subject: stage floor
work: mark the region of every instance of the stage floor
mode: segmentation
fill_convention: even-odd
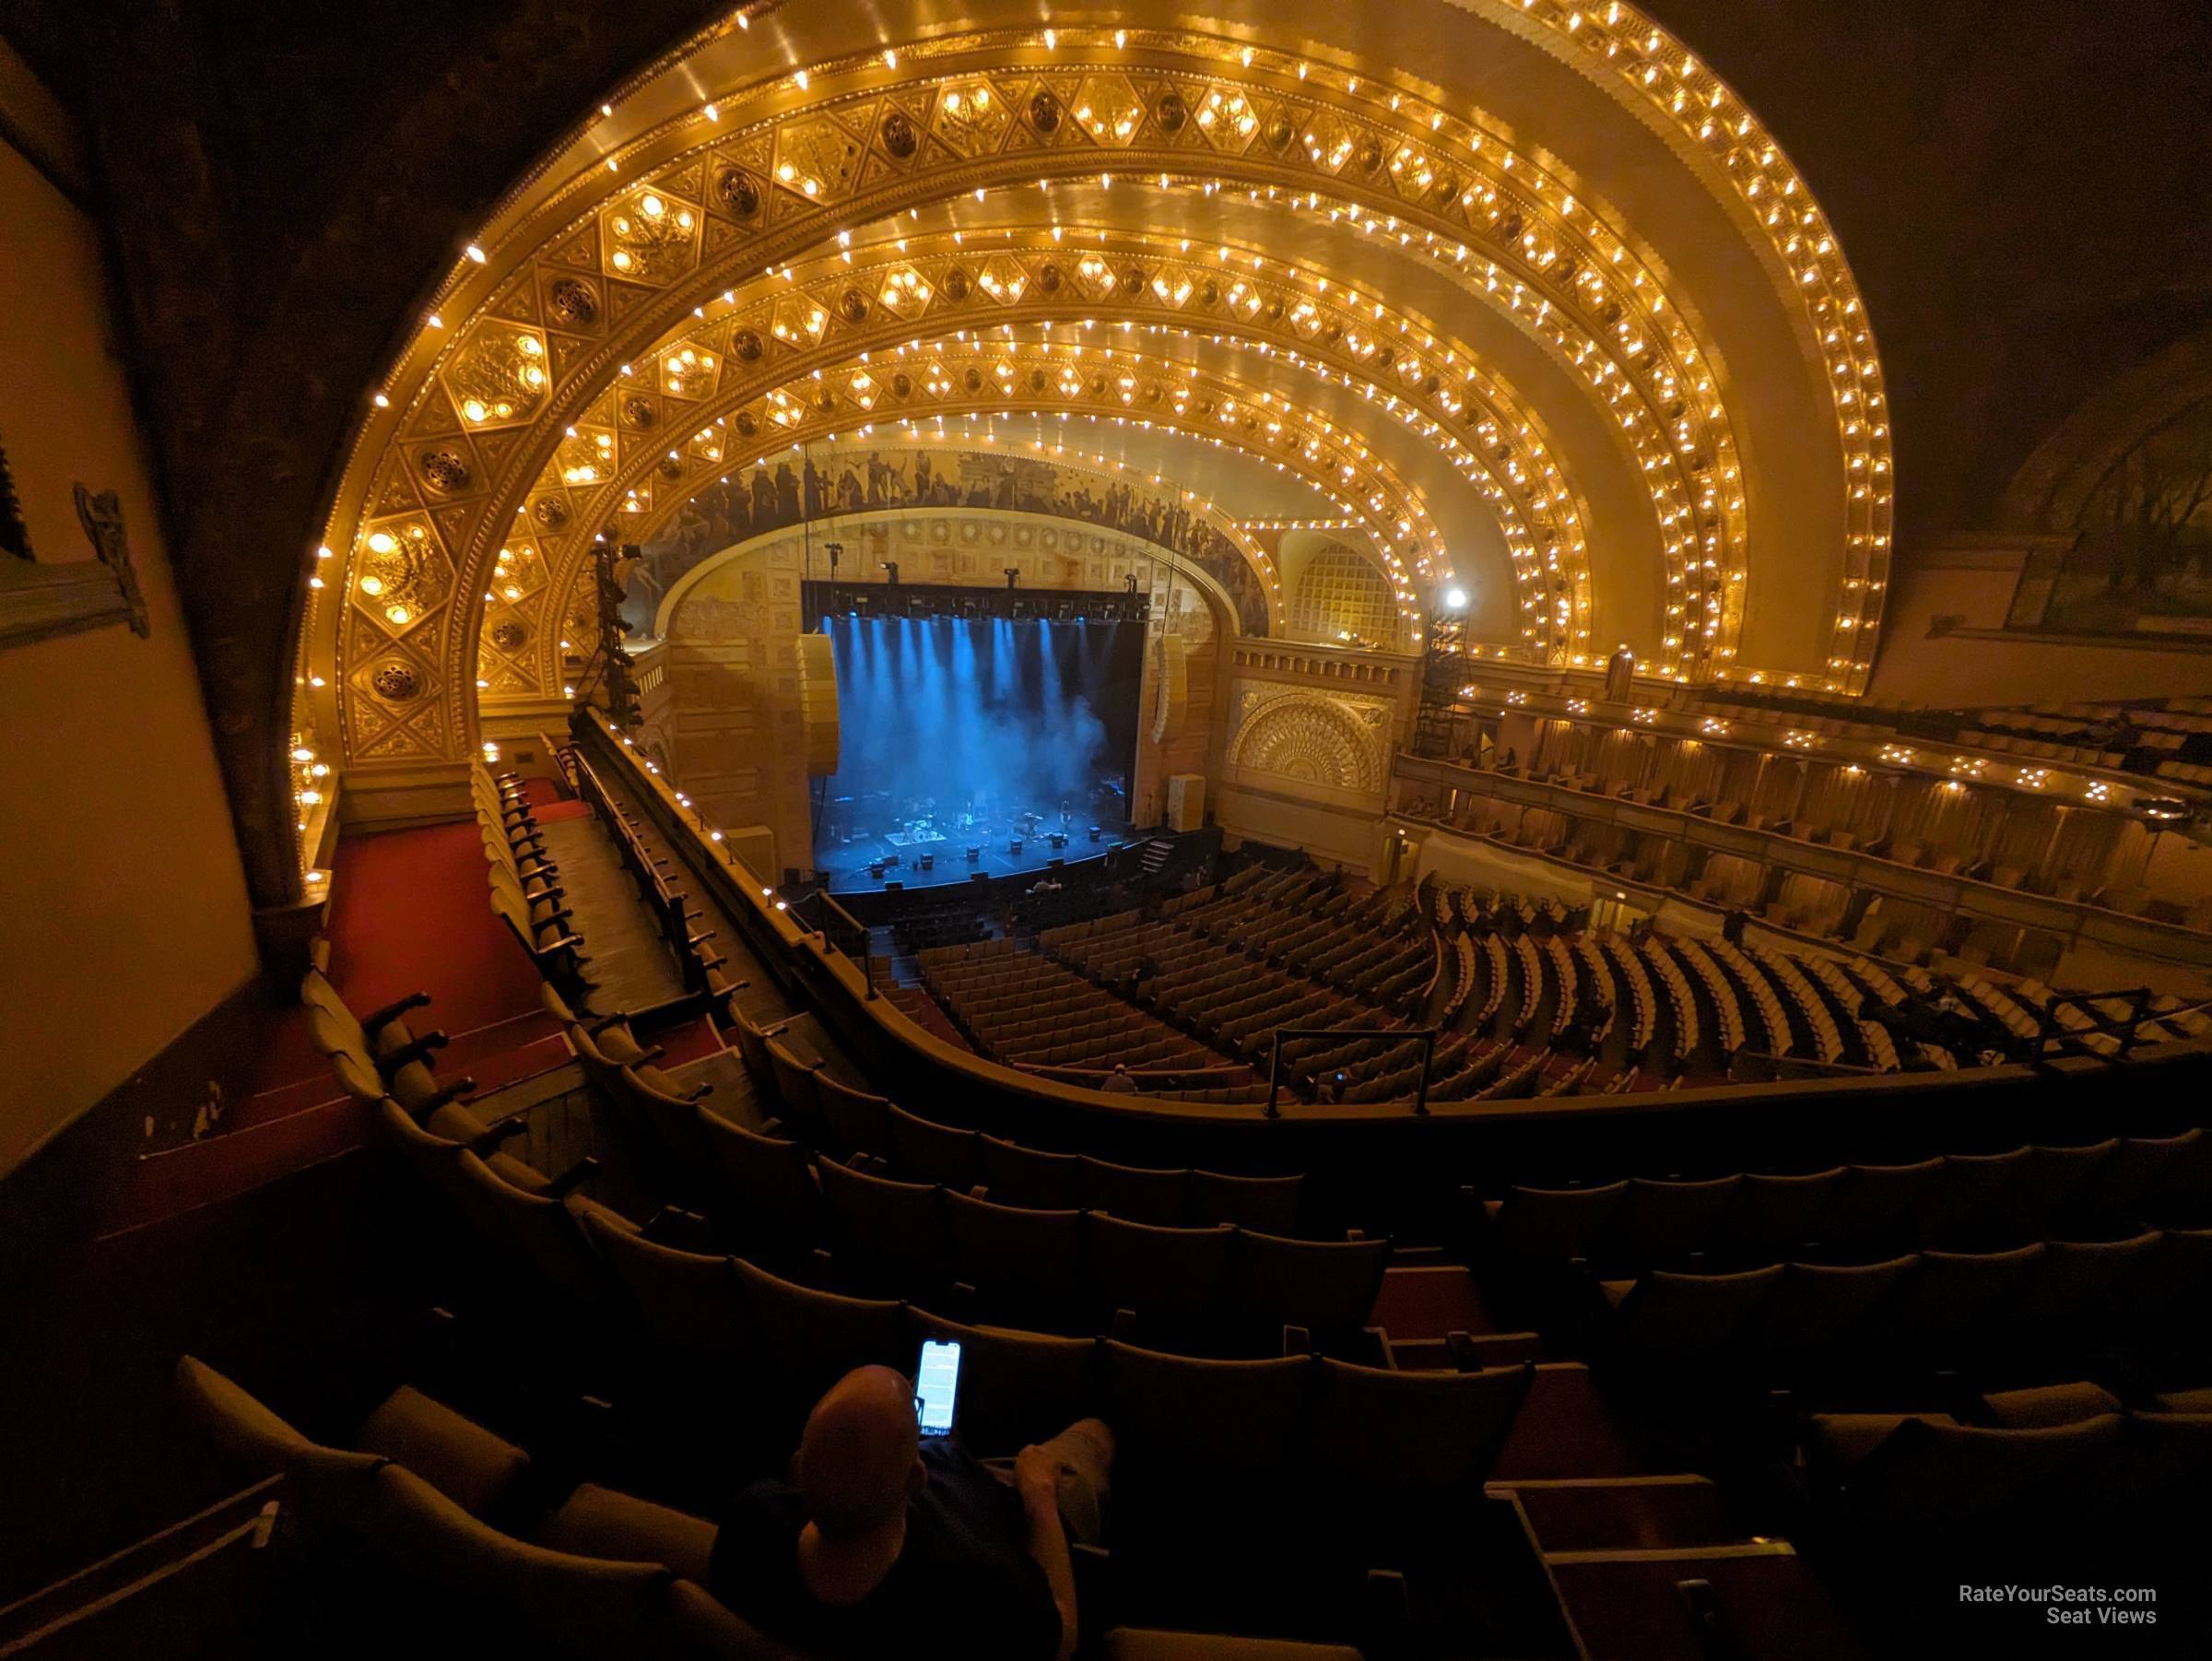
[[[1045,870],[1055,858],[1073,865],[1102,856],[1114,848],[1146,839],[1127,826],[1100,825],[1100,841],[1090,841],[1088,824],[1075,827],[1065,848],[1052,847],[1048,834],[1025,839],[1021,854],[1009,853],[1007,835],[963,840],[957,834],[946,841],[897,846],[891,837],[863,838],[839,845],[817,847],[815,854],[817,872],[833,894],[883,891],[888,881],[900,881],[907,891],[962,884],[977,874],[999,878]],[[871,875],[871,865],[897,854],[899,864],[886,866],[880,877]],[[923,871],[915,861],[924,852],[934,855],[934,868]],[[981,856],[971,863],[965,855],[969,845],[980,846]]]

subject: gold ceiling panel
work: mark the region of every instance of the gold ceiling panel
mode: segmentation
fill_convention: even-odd
[[[443,377],[453,406],[466,430],[523,423],[533,418],[545,399],[552,373],[544,336],[535,329],[519,328],[504,321],[485,323],[473,330]]]
[[[696,204],[656,185],[639,189],[611,205],[600,214],[603,273],[630,282],[663,286],[679,279],[697,265],[700,236],[700,211]]]
[[[970,158],[995,152],[1015,121],[1011,100],[1005,88],[987,77],[979,77],[949,82],[940,89],[930,127],[956,156]]]

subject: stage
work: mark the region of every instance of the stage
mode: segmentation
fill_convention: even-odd
[[[908,891],[1015,878],[1102,857],[1133,841],[1129,791],[1136,743],[1144,623],[1109,615],[1066,618],[950,615],[955,607],[978,605],[972,591],[907,586],[895,591],[905,615],[865,615],[854,609],[823,613],[817,624],[832,642],[840,734],[837,767],[814,781],[811,807],[813,868],[833,895],[881,892],[892,882]],[[1051,604],[1077,610],[1080,596],[1053,595]],[[1119,607],[1127,596],[1100,595],[1097,609]],[[821,584],[808,584],[810,605],[824,599]]]
[[[831,893],[880,893],[896,881],[907,893],[965,883],[978,876],[994,878],[1052,869],[1053,859],[1073,866],[1147,840],[1124,825],[1100,825],[1100,841],[1091,842],[1089,825],[1079,825],[1065,847],[1054,847],[1041,835],[1024,839],[1020,854],[1009,853],[1005,834],[986,842],[959,839],[895,848],[889,836],[864,836],[841,846],[814,848],[814,870]],[[896,854],[899,865],[886,865],[878,877],[872,866]],[[919,869],[922,854],[931,855],[931,869]],[[978,858],[968,858],[969,846],[982,849]]]

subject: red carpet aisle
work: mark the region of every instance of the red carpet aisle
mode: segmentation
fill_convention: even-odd
[[[417,1031],[443,1030],[451,1043],[435,1059],[441,1078],[474,1077],[479,1091],[490,1091],[569,1060],[556,1023],[541,1008],[536,974],[488,908],[484,851],[473,819],[449,824],[342,837],[335,858],[329,919],[330,978],[352,1008],[369,1012],[419,989],[431,993],[433,1005],[410,1018]],[[257,1089],[234,1106],[215,1135],[141,1160],[111,1231],[132,1227],[243,1190],[364,1141],[374,1116],[338,1094],[327,1064],[312,1043],[302,1010],[293,1007],[269,1029]],[[567,819],[587,812],[582,803],[557,801],[549,783],[537,781],[531,790],[541,820]]]

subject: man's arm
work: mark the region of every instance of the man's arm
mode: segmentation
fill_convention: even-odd
[[[1059,1461],[1041,1448],[1034,1445],[1024,1448],[1016,1459],[1016,1486],[1027,1520],[1026,1550],[1043,1571],[1060,1618],[1061,1634],[1056,1661],[1070,1661],[1077,1643],[1077,1616],[1072,1561],[1057,1505]]]

